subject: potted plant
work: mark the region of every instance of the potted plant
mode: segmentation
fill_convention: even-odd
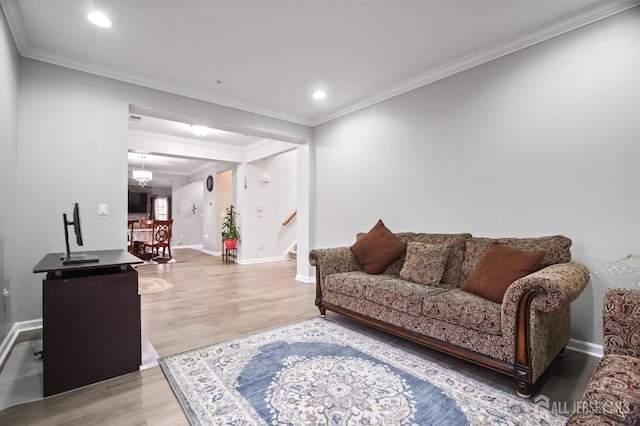
[[[236,248],[237,242],[240,236],[239,228],[236,221],[237,214],[235,210],[233,205],[226,208],[226,214],[223,221],[221,230],[222,238],[225,248],[230,248],[228,249]]]

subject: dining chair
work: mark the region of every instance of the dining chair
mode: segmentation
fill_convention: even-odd
[[[163,248],[163,258],[165,255],[165,249],[168,249],[169,259],[172,259],[170,245],[172,226],[173,219],[168,220],[153,220],[153,231],[152,240],[144,242],[144,252],[147,248],[151,248],[152,257],[155,248],[156,255],[159,256],[159,248]]]
[[[134,240],[134,230],[133,232],[135,221],[133,220],[128,220],[128,231],[129,229],[128,236],[128,250],[130,253],[135,255]]]
[[[140,219],[139,223],[141,228],[152,228],[154,225],[154,220],[150,219]]]

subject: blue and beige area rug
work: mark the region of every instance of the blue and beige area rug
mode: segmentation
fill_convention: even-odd
[[[195,425],[436,425],[544,425],[565,424],[566,418],[517,397],[440,366],[423,358],[325,319],[317,318],[171,356],[162,358],[160,364],[191,423]]]

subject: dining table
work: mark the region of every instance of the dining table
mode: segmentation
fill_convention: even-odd
[[[144,243],[150,243],[153,239],[153,233],[154,229],[149,227],[144,227],[134,226],[133,231],[128,228],[127,233],[128,242],[133,241],[133,244],[135,251],[134,255],[143,259],[149,255],[144,251]]]
[[[131,236],[131,232],[129,229],[127,233],[129,239],[133,239],[133,241],[139,241],[148,242],[152,241],[153,237],[153,228],[137,227],[133,227],[133,237]]]

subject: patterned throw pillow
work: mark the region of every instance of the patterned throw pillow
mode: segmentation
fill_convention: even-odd
[[[516,280],[536,271],[545,255],[546,251],[525,251],[497,243],[494,243],[486,252],[463,285],[461,290],[472,293],[491,301],[501,304],[507,289]]]
[[[401,278],[415,283],[432,286],[438,285],[442,279],[449,253],[449,246],[437,244],[428,244],[417,242],[410,242],[407,247],[407,252],[406,259],[400,272]]]
[[[385,268],[403,254],[407,247],[379,220],[375,226],[365,235],[361,238],[357,240],[355,244],[351,246],[351,250],[355,255],[366,273],[371,274],[379,274],[383,272]]]

